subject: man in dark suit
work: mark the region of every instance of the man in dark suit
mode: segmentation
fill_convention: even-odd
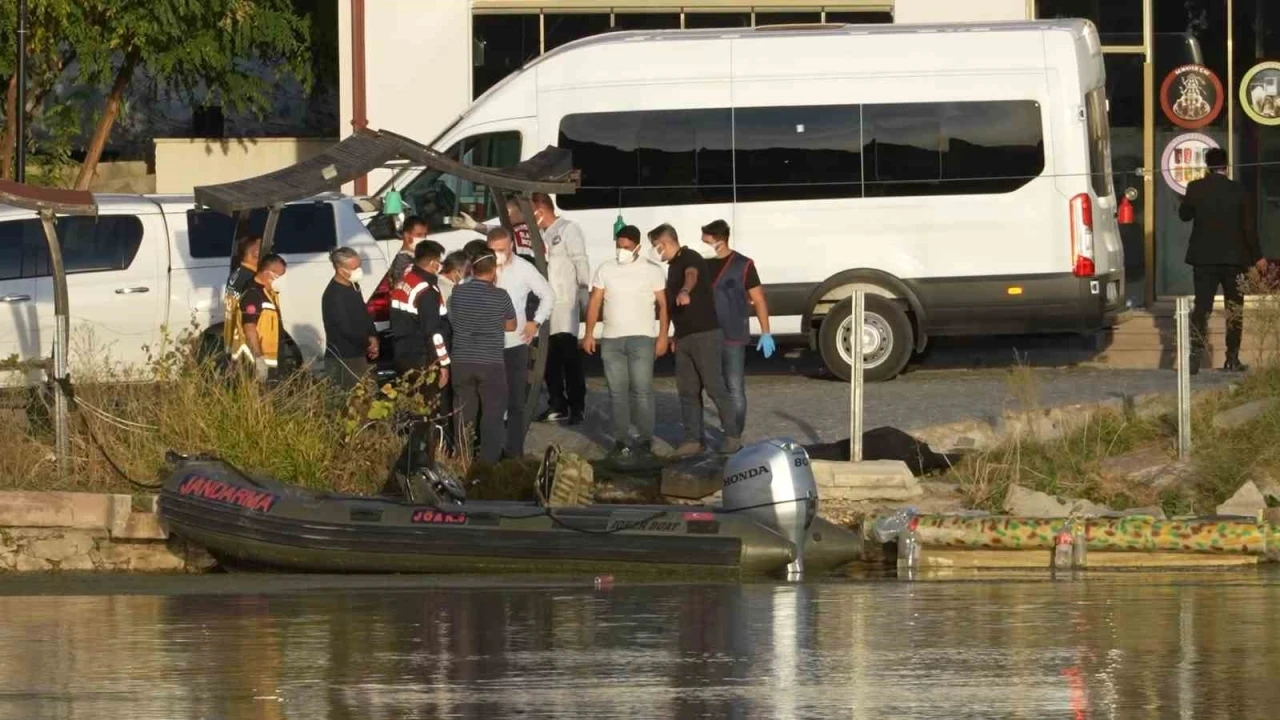
[[[1215,148],[1205,153],[1209,174],[1190,183],[1179,209],[1181,220],[1194,222],[1185,261],[1193,268],[1195,301],[1192,316],[1192,347],[1190,372],[1196,375],[1204,358],[1207,323],[1217,291],[1221,287],[1225,302],[1227,330],[1225,370],[1238,372],[1246,369],[1239,357],[1243,328],[1243,293],[1240,287],[1241,276],[1254,264],[1263,269],[1267,263],[1262,256],[1250,213],[1250,207],[1245,189],[1227,176],[1227,156],[1225,151]]]

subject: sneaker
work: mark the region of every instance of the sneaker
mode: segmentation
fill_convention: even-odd
[[[635,453],[630,447],[623,443],[617,441],[609,457],[615,464],[622,465],[631,465],[635,460]]]
[[[726,436],[720,447],[719,452],[720,454],[731,455],[740,451],[743,447],[740,438]]]
[[[679,458],[685,458],[695,456],[705,452],[705,447],[702,443],[695,441],[685,441],[675,449],[673,456]]]
[[[552,423],[561,422],[569,419],[569,414],[561,411],[551,409],[547,409],[534,418],[536,422]]]
[[[584,413],[578,411],[574,411],[568,417],[568,425],[572,426],[581,425],[584,421]]]

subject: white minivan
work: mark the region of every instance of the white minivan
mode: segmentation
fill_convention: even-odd
[[[191,326],[221,341],[222,294],[228,277],[234,228],[231,217],[195,207],[192,195],[95,195],[98,216],[58,217],[56,226],[67,275],[71,325],[70,370],[107,365],[130,372],[145,370],[148,346],[155,346],[167,326],[175,334]],[[322,357],[325,343],[320,308],[321,295],[333,273],[328,252],[345,244],[360,253],[367,273],[376,279],[387,272],[387,251],[365,230],[353,199],[334,194],[286,205],[280,215],[272,250],[287,259],[289,284],[281,296],[283,327],[292,339],[285,347],[304,362]],[[54,326],[53,287],[45,241],[39,218],[31,211],[0,205],[0,359],[15,357],[26,362],[51,357]],[[40,379],[41,374],[0,373],[2,386]],[[265,221],[265,210],[250,215],[250,230],[260,233]]]
[[[1071,20],[959,25],[798,26],[748,29],[620,32],[586,38],[547,53],[490,89],[433,146],[476,166],[508,167],[551,144],[571,150],[583,189],[556,199],[565,214],[584,227],[593,268],[613,257],[612,227],[618,215],[643,230],[671,222],[686,244],[699,242],[699,227],[719,217],[731,223],[733,247],[754,259],[765,286],[775,333],[804,333],[834,373],[848,378],[851,293],[858,286],[869,292],[863,342],[868,379],[894,377],[931,336],[1086,332],[1110,325],[1123,303],[1123,262],[1112,183],[1103,58],[1097,32],[1089,22]],[[426,216],[434,238],[454,250],[476,235],[449,227],[449,218],[461,210],[482,219],[495,217],[495,199],[487,188],[432,171],[408,168],[391,180],[411,211]]]

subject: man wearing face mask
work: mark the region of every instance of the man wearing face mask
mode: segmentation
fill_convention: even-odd
[[[497,273],[496,286],[508,293],[518,318],[526,318],[526,307],[530,293],[538,298],[538,307],[532,318],[525,321],[518,330],[506,332],[504,342],[504,360],[507,385],[507,437],[504,451],[507,457],[519,458],[524,456],[525,415],[528,386],[529,345],[538,335],[540,326],[547,321],[554,305],[555,296],[551,286],[532,263],[514,254],[511,234],[506,228],[498,227],[488,232],[487,245],[497,259]]]
[[[666,287],[669,310],[674,328],[677,388],[681,403],[685,440],[675,451],[678,457],[697,455],[705,450],[703,439],[703,390],[711,397],[717,408],[725,438],[719,452],[729,454],[740,451],[742,427],[739,423],[722,374],[721,349],[725,338],[719,326],[707,263],[696,251],[680,245],[675,229],[666,223],[648,233],[659,260],[668,264]]]
[[[515,253],[533,262],[534,258],[531,235],[528,226],[518,202],[515,198],[511,197],[506,200],[506,207],[515,245]],[[451,220],[452,226],[470,230],[486,236],[490,230],[501,225],[496,220],[483,224],[478,222],[471,216],[465,212],[461,212]]]
[[[241,298],[238,322],[242,330],[243,344],[237,349],[236,357],[252,361],[254,377],[260,381],[277,380],[282,321],[280,311],[280,296],[287,267],[286,261],[278,254],[269,254],[259,260],[257,272]]]
[[[582,357],[578,345],[578,331],[581,314],[580,293],[588,288],[591,281],[589,264],[582,230],[577,224],[556,214],[553,200],[545,193],[534,193],[531,198],[534,221],[541,230],[547,251],[548,275],[556,300],[550,316],[550,332],[545,377],[549,397],[547,410],[536,418],[542,422],[567,422],[572,426],[584,421],[586,386]]]
[[[640,232],[635,226],[623,226],[616,234],[616,261],[603,263],[596,273],[588,306],[583,350],[589,355],[596,352],[595,328],[603,313],[604,325],[600,347],[611,403],[615,444],[612,455],[615,461],[627,463],[651,454],[655,417],[653,398],[653,368],[655,358],[666,354],[668,347],[667,327],[669,320],[664,276],[660,267],[641,256]],[[655,327],[655,305],[658,322]],[[635,440],[631,440],[634,428]]]
[[[393,258],[389,270],[388,275],[391,287],[414,265],[414,251],[416,246],[428,237],[428,227],[426,221],[417,215],[407,217],[402,224],[401,233],[402,245]]]
[[[765,297],[754,262],[749,258],[729,248],[730,226],[723,220],[716,220],[702,228],[702,243],[699,249],[701,255],[706,259],[712,283],[716,313],[724,338],[721,354],[724,378],[737,415],[735,424],[745,428],[747,402],[745,392],[745,355],[750,336],[749,319],[753,308],[762,332],[756,347],[767,359],[777,350],[770,330],[769,315]]]
[[[334,275],[322,294],[322,319],[326,340],[325,364],[330,380],[337,388],[346,391],[354,387],[368,370],[368,358],[376,359],[378,350],[376,331],[371,317],[367,311],[359,283],[363,278],[361,259],[355,251],[347,247],[340,247],[329,254],[335,270]]]
[[[437,386],[442,389],[448,386],[450,357],[447,349],[451,335],[446,308],[439,291],[437,274],[440,268],[443,246],[427,239],[415,248],[415,262],[396,285],[391,294],[391,332],[393,340],[396,369],[402,376],[424,371],[434,364],[438,366]]]
[[[465,250],[459,250],[448,254],[445,258],[439,276],[439,286],[442,299],[447,303],[456,285],[462,282],[469,272],[469,264],[468,255]]]

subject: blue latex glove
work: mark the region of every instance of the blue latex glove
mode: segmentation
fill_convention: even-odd
[[[772,335],[768,333],[760,335],[756,349],[761,352],[766,359],[771,357],[776,352],[776,345]]]

